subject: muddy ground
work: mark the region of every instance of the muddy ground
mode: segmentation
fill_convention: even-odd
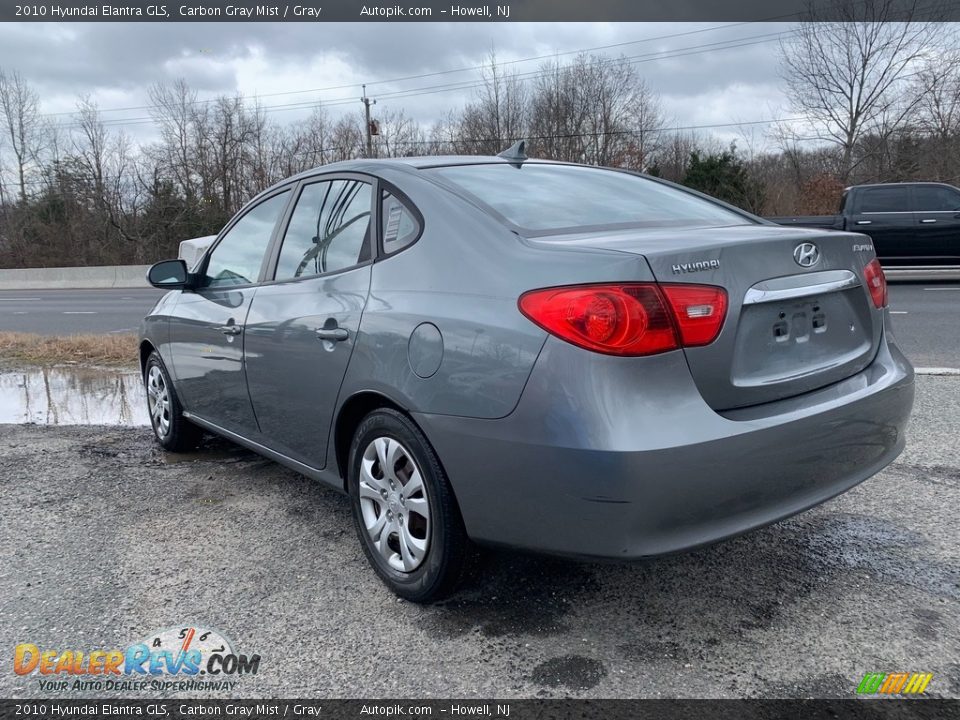
[[[263,656],[258,674],[241,678],[229,694],[236,697],[850,697],[865,672],[920,671],[934,673],[927,695],[960,697],[960,458],[960,377],[921,377],[908,448],[895,465],[844,496],[802,516],[709,549],[633,565],[593,565],[500,552],[486,554],[478,572],[457,597],[427,608],[398,600],[378,583],[361,553],[344,496],[225,442],[211,440],[196,455],[171,457],[154,446],[147,428],[0,426],[0,697],[42,697],[36,677],[19,677],[10,671],[13,647],[23,641],[58,650],[124,647],[157,629],[196,624],[221,630],[241,652]]]

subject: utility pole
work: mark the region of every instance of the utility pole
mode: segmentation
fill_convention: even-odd
[[[366,143],[366,157],[371,158],[373,154],[372,149],[372,128],[370,112],[370,106],[377,103],[375,99],[372,100],[366,96],[365,84],[362,85],[363,91],[363,97],[359,99],[362,101],[365,107],[365,121]]]

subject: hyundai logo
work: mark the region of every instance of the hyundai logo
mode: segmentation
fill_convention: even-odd
[[[807,268],[814,266],[820,259],[820,252],[817,246],[812,243],[802,243],[795,248],[793,254],[794,258],[798,265],[802,267]]]

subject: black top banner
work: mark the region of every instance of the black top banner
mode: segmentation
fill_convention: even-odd
[[[29,22],[372,22],[438,22],[617,21],[822,21],[845,20],[887,21],[905,20],[960,21],[960,0],[669,0],[504,0],[492,3],[481,3],[471,0],[461,3],[444,0],[402,0],[396,3],[359,0],[308,0],[304,2],[197,0],[166,2],[135,0],[112,0],[108,2],[86,2],[74,0],[56,0],[52,2],[14,3],[4,2],[0,8],[0,21]]]

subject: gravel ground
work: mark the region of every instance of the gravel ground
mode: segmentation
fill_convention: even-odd
[[[908,448],[896,464],[839,499],[789,521],[701,551],[632,565],[595,565],[499,552],[485,554],[478,572],[461,594],[441,605],[422,607],[398,600],[375,580],[356,539],[345,497],[225,442],[212,439],[198,454],[172,458],[157,448],[144,428],[0,426],[0,697],[42,697],[36,678],[11,672],[12,648],[23,641],[61,650],[123,647],[157,629],[196,623],[223,631],[243,653],[262,655],[259,674],[238,679],[233,697],[851,697],[864,672],[922,671],[935,673],[927,695],[960,697],[960,550],[957,511],[960,506],[960,377],[921,377]]]

